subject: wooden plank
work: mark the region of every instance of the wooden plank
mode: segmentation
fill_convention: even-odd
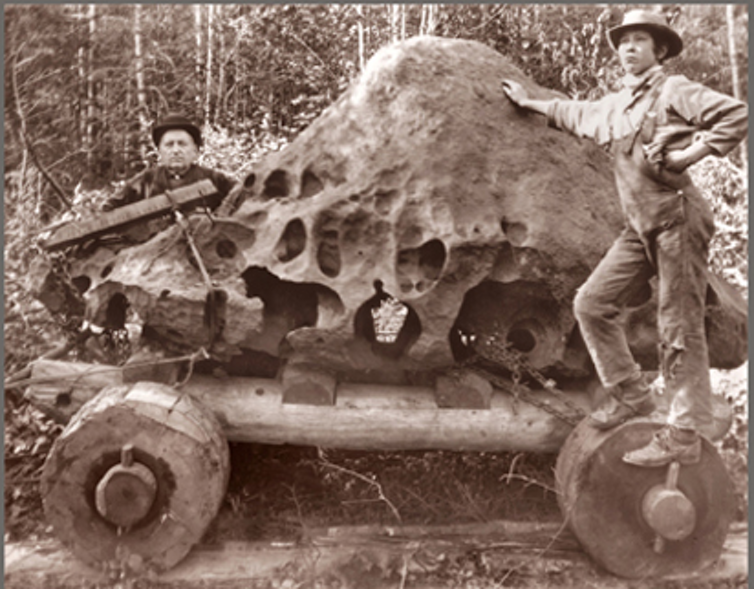
[[[207,197],[217,194],[217,190],[211,180],[205,179],[187,186],[174,189],[169,194],[162,194],[124,206],[114,210],[100,213],[94,218],[71,222],[65,225],[55,228],[51,236],[42,242],[43,247],[50,251],[61,249],[121,228],[136,221],[142,221],[158,217],[171,211],[174,205],[181,207],[196,204]]]
[[[483,554],[491,578],[499,578],[513,567],[518,567],[517,581],[521,582],[528,578],[536,589],[594,586],[613,589],[629,589],[637,586],[635,581],[625,581],[599,570],[576,545],[553,547],[552,538],[562,526],[558,524],[548,524],[551,535],[532,543],[510,532],[503,540],[499,536],[499,528],[506,529],[506,522],[492,522],[475,531],[474,526],[451,540],[423,535],[417,538],[396,528],[393,537],[385,538],[365,535],[357,529],[340,528],[324,537],[311,536],[299,543],[228,542],[218,545],[199,545],[177,566],[154,579],[160,586],[182,588],[215,586],[245,588],[251,580],[283,580],[312,582],[337,576],[349,580],[349,572],[363,576],[354,580],[353,587],[363,586],[369,580],[372,587],[398,587],[394,574],[412,573],[417,582],[410,585],[421,587],[422,576],[438,568],[445,560],[475,552]],[[11,543],[5,545],[5,587],[9,589],[72,588],[105,581],[105,575],[72,559],[70,553],[56,540],[45,540],[36,542]],[[672,578],[675,583],[692,582],[696,588],[704,583],[745,581],[748,576],[748,536],[746,527],[738,527],[729,533],[722,556],[712,567]],[[377,579],[365,579],[368,574],[375,575]],[[664,587],[663,583],[656,581],[655,587]],[[362,570],[353,570],[361,562]],[[570,578],[574,584],[562,584]]]

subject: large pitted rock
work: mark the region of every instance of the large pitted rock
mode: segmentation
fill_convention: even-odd
[[[126,299],[145,324],[144,335],[174,353],[206,347],[229,367],[248,373],[271,374],[285,361],[291,366],[317,367],[346,379],[400,382],[447,368],[469,356],[469,343],[483,335],[492,336],[525,354],[532,365],[554,376],[592,376],[593,372],[570,309],[575,292],[619,233],[622,220],[608,156],[591,143],[548,128],[541,117],[518,110],[504,96],[500,82],[504,77],[520,81],[534,97],[547,98],[555,94],[536,86],[500,54],[476,42],[422,36],[383,49],[374,56],[359,79],[291,144],[259,162],[248,176],[231,216],[213,218],[190,216],[193,235],[214,284],[215,323],[208,318],[207,289],[181,229],[175,225],[142,244],[114,252],[104,249],[73,264],[73,278],[87,276],[88,319],[98,324],[117,323]],[[712,347],[712,363],[735,365],[745,360],[745,308],[722,283],[716,285],[726,293],[721,323],[736,330],[727,345]],[[635,351],[649,364],[656,363],[653,302],[637,301],[632,328]]]

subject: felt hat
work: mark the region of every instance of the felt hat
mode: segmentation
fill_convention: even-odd
[[[644,10],[631,10],[625,14],[622,24],[613,28],[608,31],[608,39],[612,48],[617,51],[621,36],[625,31],[640,29],[650,32],[658,41],[667,45],[668,50],[666,58],[670,58],[679,54],[684,46],[681,37],[667,23],[665,17],[657,13]]]
[[[159,147],[160,141],[165,132],[169,130],[179,129],[188,132],[194,140],[197,147],[201,147],[202,143],[202,138],[200,129],[187,118],[181,115],[173,113],[167,115],[153,126],[152,131],[152,137],[155,145]]]

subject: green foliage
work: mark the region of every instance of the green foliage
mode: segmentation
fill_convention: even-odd
[[[715,217],[716,232],[710,246],[710,266],[746,296],[748,291],[748,179],[744,172],[727,159],[708,157],[691,168],[690,173],[695,183],[700,189],[712,207]]]
[[[9,170],[19,166],[25,150],[19,136],[19,112],[25,113],[28,136],[46,166],[68,193],[83,179],[85,186],[98,186],[130,176],[145,165],[144,151],[150,140],[139,124],[140,114],[148,125],[165,112],[179,110],[232,136],[246,135],[266,123],[269,133],[290,140],[338,97],[359,72],[360,64],[391,40],[430,31],[437,35],[478,40],[503,53],[539,83],[578,98],[593,98],[614,87],[618,77],[615,57],[606,40],[605,30],[619,23],[626,5],[492,4],[435,5],[434,28],[423,22],[426,5],[282,4],[213,4],[211,26],[208,5],[146,4],[141,6],[141,40],[146,111],[140,110],[136,78],[134,5],[70,5],[12,5],[6,8],[6,164]],[[670,4],[661,6],[685,39],[684,56],[670,66],[725,92],[733,93],[724,6]],[[737,6],[734,21],[742,93],[746,93],[748,14],[744,6]]]

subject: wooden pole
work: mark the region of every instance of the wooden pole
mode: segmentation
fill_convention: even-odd
[[[180,390],[198,400],[214,413],[229,441],[274,444],[289,444],[363,450],[440,449],[463,451],[512,451],[557,452],[573,427],[551,414],[524,402],[515,402],[510,395],[496,390],[492,396],[489,409],[458,409],[438,408],[434,388],[345,383],[337,384],[335,404],[330,406],[283,403],[284,386],[277,380],[258,378],[231,378],[219,379],[205,375],[194,375]],[[61,419],[70,419],[86,401],[93,397],[109,378],[115,385],[123,382],[122,371],[103,372],[103,368],[85,364],[55,361],[34,362],[32,377],[46,376],[50,380],[28,387],[26,397],[42,410]],[[591,391],[567,391],[574,402],[587,411],[591,405]],[[541,391],[534,393],[540,401],[557,402],[548,392]],[[74,381],[64,377],[71,374],[79,374]]]

